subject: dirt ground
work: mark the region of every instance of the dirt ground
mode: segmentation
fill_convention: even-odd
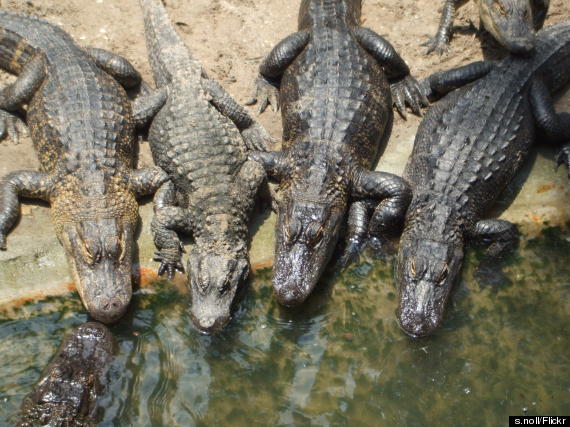
[[[240,104],[246,101],[260,61],[277,42],[296,30],[299,0],[165,0],[169,15],[192,53],[200,60],[210,76],[220,82]],[[419,45],[436,32],[443,0],[364,0],[363,23],[389,40],[409,65],[414,75],[419,79],[435,71],[460,65],[486,57],[495,57],[499,54],[490,40],[476,31],[479,21],[477,4],[472,0],[459,10],[455,22],[457,29],[448,54],[425,56],[425,48]],[[0,8],[40,16],[59,25],[73,36],[79,45],[108,49],[126,57],[140,70],[145,80],[152,83],[144,39],[142,15],[137,0],[0,0]],[[8,252],[0,253],[0,281],[13,283],[13,288],[1,292],[11,294],[17,286],[34,281],[36,277],[45,279],[47,268],[60,283],[67,273],[63,254],[50,225],[48,208],[35,204],[23,204],[24,218],[9,237],[13,243]],[[530,196],[508,209],[513,212],[508,218],[516,222],[533,221],[539,223],[555,218],[559,221],[570,219],[570,195],[564,170],[553,173],[552,151],[537,159],[543,171],[540,179],[531,181]],[[413,145],[413,140],[420,118],[409,114],[407,122],[396,116],[391,138],[378,169],[400,174]],[[17,169],[37,168],[38,164],[29,138],[23,138],[19,146],[8,142],[0,142],[0,176]],[[270,262],[272,250],[272,227],[267,226],[267,237],[254,242],[251,258],[254,263]],[[547,25],[570,18],[570,2],[566,0],[552,0]],[[258,119],[278,141],[281,137],[281,115],[269,110]],[[139,239],[141,265],[156,267],[151,261],[152,243],[144,230]],[[139,166],[152,163],[147,144],[142,144]],[[558,104],[559,109],[570,111],[570,91]],[[141,209],[143,229],[151,212],[150,205]],[[0,71],[0,88],[15,78]],[[9,268],[3,263],[20,259]],[[39,269],[32,275],[30,270],[39,265]]]

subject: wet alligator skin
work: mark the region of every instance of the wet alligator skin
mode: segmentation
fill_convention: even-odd
[[[549,7],[550,0],[478,0],[481,24],[504,48],[513,53],[521,54],[530,52],[534,49],[535,41],[535,31],[542,27]],[[451,36],[455,9],[469,0],[445,0],[438,30],[435,36],[422,45],[428,46],[427,53],[436,52],[441,54],[447,51]]]
[[[449,293],[461,268],[465,242],[469,239],[481,243],[491,243],[487,254],[494,257],[517,241],[517,230],[513,224],[497,219],[484,219],[489,209],[526,159],[539,131],[556,142],[567,142],[570,138],[570,114],[554,112],[551,94],[563,88],[570,80],[570,23],[562,23],[538,32],[536,53],[531,56],[512,55],[499,62],[478,62],[453,70],[434,74],[422,83],[434,98],[464,84],[468,85],[452,92],[430,109],[419,127],[414,146],[405,174],[412,188],[413,198],[407,213],[397,261],[397,278],[400,297],[398,315],[401,326],[411,336],[418,337],[432,334],[441,323]]]
[[[149,133],[149,140],[155,163],[164,169],[172,178],[174,185],[169,184],[160,191],[152,225],[158,258],[161,262],[159,273],[167,271],[171,277],[176,269],[181,270],[182,245],[177,233],[186,233],[193,237],[194,243],[189,254],[188,269],[192,302],[190,310],[195,325],[204,332],[214,332],[222,328],[231,318],[231,307],[239,287],[243,285],[249,273],[247,239],[249,215],[254,204],[257,190],[264,178],[263,168],[256,162],[248,160],[247,153],[252,148],[263,150],[270,138],[263,128],[215,82],[207,77],[199,62],[193,57],[174,29],[160,0],[141,0],[149,58],[157,87],[168,92],[167,100],[152,122]]]
[[[302,303],[313,290],[330,258],[339,237],[349,205],[348,233],[350,237],[342,263],[358,252],[368,234],[381,237],[398,228],[410,196],[406,183],[394,175],[372,171],[391,129],[393,101],[402,112],[406,101],[417,114],[424,100],[407,66],[388,42],[369,29],[360,27],[361,2],[353,0],[306,0],[301,3],[299,15],[299,30],[279,43],[262,63],[252,103],[259,99],[261,111],[269,104],[282,104],[283,144],[281,153],[254,153],[251,157],[263,163],[269,175],[280,182],[273,282],[275,293],[281,304],[291,306]]]
[[[113,334],[102,324],[95,322],[83,323],[65,337],[55,355],[44,371],[40,379],[32,391],[23,399],[20,412],[17,416],[16,427],[29,427],[43,425],[67,427],[91,426],[97,424],[97,400],[104,394],[108,381],[108,371],[114,356],[115,342]]]
[[[82,49],[60,28],[41,19],[21,14],[0,11],[0,67],[19,76],[18,80],[0,91],[0,116],[5,129],[15,129],[13,111],[21,109],[23,104],[28,104],[26,118],[42,171],[15,171],[6,176],[0,185],[0,248],[6,249],[6,235],[17,219],[19,212],[19,197],[40,198],[50,203],[57,236],[64,247],[82,301],[93,317],[104,322],[113,322],[123,314],[131,298],[131,271],[134,229],[138,218],[138,205],[134,197],[151,193],[168,178],[158,169],[133,170],[133,119],[130,105],[125,92],[117,80],[128,86],[137,85],[141,77],[125,59],[100,49]]]

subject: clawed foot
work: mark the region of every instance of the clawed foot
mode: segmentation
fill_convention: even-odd
[[[263,126],[262,127],[259,123],[255,123],[248,128],[243,130],[241,134],[246,145],[249,150],[262,151],[267,151],[268,147],[273,146],[276,142],[267,132]]]
[[[433,52],[437,53],[437,54],[441,55],[449,50],[449,46],[448,41],[438,37],[437,36],[433,37],[426,35],[429,39],[427,41],[421,44],[421,46],[427,46],[426,56]]]
[[[258,76],[255,81],[251,98],[244,103],[247,105],[252,105],[259,101],[259,113],[262,113],[267,107],[270,103],[274,112],[278,111],[279,107],[279,92],[278,88],[262,76]]]
[[[180,248],[165,248],[155,252],[154,260],[161,263],[158,270],[158,275],[161,276],[166,272],[169,280],[173,278],[176,271],[184,274],[184,268],[181,261],[181,255],[183,251],[182,245]]]
[[[26,134],[26,127],[23,121],[12,113],[6,111],[0,110],[0,141],[10,136],[15,145],[19,143],[19,136],[22,134]]]
[[[570,180],[570,144],[564,146],[558,154],[556,160],[558,168],[559,167],[563,164],[565,164],[567,168],[568,172],[568,176]]]
[[[413,113],[421,117],[421,108],[428,106],[428,101],[426,95],[417,80],[409,74],[408,76],[391,85],[391,89],[393,102],[399,114],[405,119],[407,118],[406,110],[405,106],[407,105],[411,108]]]
[[[343,270],[351,264],[359,262],[360,254],[366,247],[366,242],[356,238],[350,238],[347,242],[342,254],[338,262],[338,266],[339,270]]]
[[[0,233],[0,250],[7,250],[6,234]]]

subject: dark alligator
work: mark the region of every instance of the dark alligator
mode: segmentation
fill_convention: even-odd
[[[284,133],[283,152],[252,153],[252,157],[263,163],[268,175],[280,182],[277,206],[277,229],[273,283],[278,300],[282,305],[291,306],[302,303],[313,290],[330,258],[338,239],[348,210],[348,248],[345,253],[345,259],[357,252],[368,235],[382,238],[399,226],[410,198],[410,189],[402,179],[391,174],[371,171],[390,132],[393,116],[393,101],[403,114],[407,102],[418,115],[425,100],[405,63],[387,41],[369,29],[360,27],[361,0],[303,0],[299,14],[299,30],[279,43],[261,65],[252,103],[259,99],[261,111],[271,102],[275,107],[281,101]]]
[[[499,62],[478,62],[453,70],[437,73],[422,82],[432,98],[463,85],[468,84],[452,92],[429,110],[419,127],[414,146],[405,174],[412,187],[413,198],[407,213],[397,261],[397,277],[400,301],[397,312],[401,326],[410,336],[419,337],[431,334],[441,324],[447,299],[461,268],[466,240],[490,245],[487,252],[490,257],[496,256],[516,242],[518,233],[515,225],[500,219],[483,219],[495,201],[525,160],[536,138],[537,131],[543,132],[548,138],[559,142],[570,141],[570,115],[554,113],[551,95],[570,82],[570,23],[562,23],[538,32],[536,53],[528,57],[512,55]]]
[[[208,78],[200,64],[190,53],[174,29],[160,0],[141,0],[149,58],[155,81],[159,90],[168,90],[167,101],[155,117],[149,131],[149,140],[155,163],[164,169],[172,178],[173,184],[169,183],[158,192],[152,228],[160,262],[159,273],[167,272],[171,278],[176,269],[182,271],[181,259],[183,248],[177,232],[191,234],[194,242],[189,254],[188,269],[191,297],[191,315],[196,326],[204,332],[216,332],[230,320],[232,304],[239,286],[243,284],[250,271],[247,246],[248,221],[258,188],[263,181],[264,171],[258,163],[247,159],[249,149],[263,149],[271,139],[261,126],[254,122],[245,109],[234,101],[219,84]]]
[[[29,427],[43,425],[68,427],[75,426],[92,426],[97,422],[97,400],[104,394],[108,381],[108,371],[114,356],[115,346],[115,340],[111,332],[102,324],[95,322],[91,322],[80,325],[65,337],[57,352],[46,368],[33,390],[23,399],[20,412],[17,416],[16,426],[21,427]]]
[[[28,104],[26,118],[41,165],[41,171],[18,171],[8,174],[0,184],[0,249],[6,249],[6,235],[17,220],[19,212],[19,197],[39,198],[50,202],[57,235],[64,248],[80,295],[89,312],[95,319],[105,322],[115,321],[123,314],[131,298],[131,272],[134,232],[138,217],[138,207],[135,197],[153,193],[168,178],[159,168],[134,170],[134,123],[130,104],[125,91],[118,81],[129,87],[140,82],[140,76],[126,60],[102,49],[80,49],[69,35],[58,27],[36,17],[0,11],[0,67],[19,76],[17,80],[0,91],[0,110],[5,121],[14,123],[12,112]],[[142,120],[152,111],[142,110],[138,119]]]
[[[529,53],[534,49],[535,31],[542,27],[549,7],[549,0],[478,0],[481,24],[501,45],[509,51],[518,54]],[[469,0],[445,0],[438,30],[435,36],[423,45],[428,46],[427,53],[436,52],[440,54],[447,52],[452,30],[455,9]]]

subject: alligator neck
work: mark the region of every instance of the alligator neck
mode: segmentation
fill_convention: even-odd
[[[299,12],[299,29],[312,28],[322,28],[323,26],[337,28],[343,26],[357,26],[360,22],[361,6],[362,0],[303,0]]]

